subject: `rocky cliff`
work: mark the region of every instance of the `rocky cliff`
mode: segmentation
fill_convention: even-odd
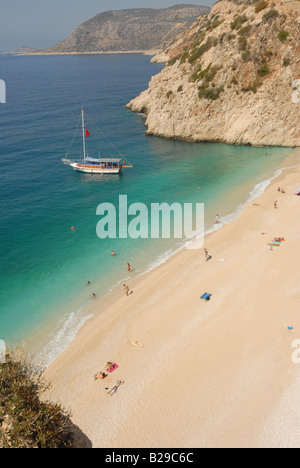
[[[217,2],[208,17],[201,17],[157,58],[170,60],[160,74],[152,78],[148,89],[128,104],[128,108],[146,114],[147,133],[165,137],[183,139],[191,141],[219,141],[235,144],[270,145],[295,147],[300,145],[300,30],[299,1],[284,3],[277,1],[260,0],[256,2],[237,0]]]
[[[145,9],[147,8],[109,11],[99,14],[75,28],[75,29],[68,38],[51,48],[40,52],[47,54],[57,54],[109,52],[122,52],[131,51],[133,52],[159,50],[164,47],[171,41],[175,39],[184,29],[192,24],[199,15],[210,13],[210,8],[193,5],[176,5],[173,7],[162,9]]]

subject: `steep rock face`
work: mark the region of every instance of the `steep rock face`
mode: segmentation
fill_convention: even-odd
[[[165,137],[183,139],[191,141],[219,141],[235,144],[290,146],[300,146],[300,19],[296,4],[295,9],[280,2],[273,3],[263,0],[252,3],[244,2],[221,1],[215,4],[208,18],[200,18],[173,44],[166,49],[165,55],[170,60],[160,74],[152,78],[148,89],[128,104],[128,108],[146,114],[147,133]]]
[[[78,26],[67,39],[53,47],[42,52],[44,53],[86,53],[124,51],[142,51],[159,50],[172,40],[173,40],[201,14],[208,14],[211,8],[193,5],[176,5],[176,6],[164,9],[145,9],[147,8],[110,11],[99,14]]]

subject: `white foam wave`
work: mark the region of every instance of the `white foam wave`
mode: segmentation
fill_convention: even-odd
[[[84,315],[84,307],[75,312],[72,312],[65,318],[60,322],[56,329],[50,337],[47,342],[41,345],[41,351],[37,353],[36,360],[41,364],[46,367],[50,365],[71,343],[75,338],[82,327],[86,322],[89,319],[94,315],[90,314]]]

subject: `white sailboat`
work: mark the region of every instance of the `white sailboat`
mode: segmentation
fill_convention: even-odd
[[[75,171],[92,174],[120,174],[123,167],[133,167],[130,165],[126,165],[126,163],[123,159],[119,158],[92,158],[87,155],[86,146],[86,139],[90,135],[85,125],[84,111],[83,108],[81,112],[82,118],[82,132],[83,154],[83,159],[81,160],[62,159],[63,163],[72,167]]]

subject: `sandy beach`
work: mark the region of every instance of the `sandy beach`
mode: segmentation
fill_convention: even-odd
[[[46,397],[60,402],[71,411],[73,421],[89,439],[94,447],[109,448],[282,447],[299,447],[300,420],[298,376],[300,369],[292,360],[292,342],[300,337],[300,272],[299,265],[300,197],[294,194],[300,184],[300,151],[295,149],[288,164],[295,167],[284,170],[281,176],[273,180],[262,196],[245,206],[241,215],[223,228],[206,237],[204,246],[212,258],[207,262],[203,250],[183,250],[155,269],[140,277],[132,279],[128,284],[133,293],[126,297],[121,286],[110,299],[95,301],[95,316],[86,323],[70,346],[46,369],[45,376],[53,384]],[[92,379],[96,371],[105,370],[106,361],[116,362],[119,367],[103,381]],[[108,395],[106,389],[116,384],[117,380],[125,380],[115,395]],[[277,247],[268,245],[276,237],[282,237],[286,240]],[[200,298],[206,292],[213,294],[207,303]],[[140,348],[131,345],[132,340],[141,343],[145,346]],[[285,193],[278,192],[278,187],[284,187]],[[274,200],[278,200],[278,209],[274,208]]]

